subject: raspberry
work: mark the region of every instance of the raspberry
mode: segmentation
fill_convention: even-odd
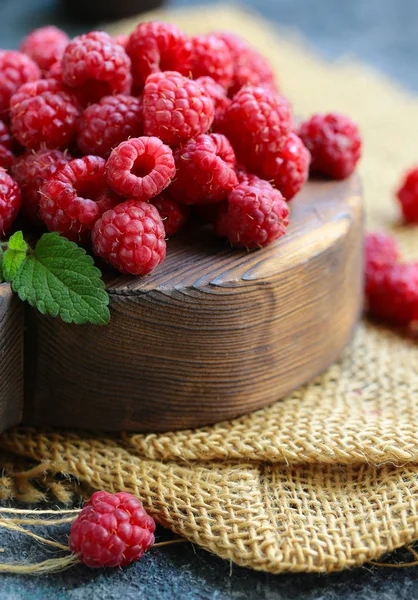
[[[258,86],[264,84],[268,84],[273,89],[275,89],[275,79],[274,74],[267,60],[257,51],[248,45],[244,40],[233,34],[227,33],[215,33],[216,37],[226,43],[230,51],[233,63],[233,80],[230,89],[230,95],[233,96],[245,85]]]
[[[396,239],[384,232],[373,233],[367,234],[365,241],[365,287],[366,295],[372,292],[381,281],[387,269],[399,261],[400,257],[400,251]]]
[[[67,147],[74,137],[78,118],[80,114],[80,110],[77,100],[62,88],[56,80],[48,79],[24,84],[12,98],[10,104],[11,125],[12,131],[19,143],[28,148],[38,149],[43,146],[54,148],[62,148]]]
[[[166,236],[170,237],[174,235],[182,228],[189,218],[190,214],[190,210],[188,206],[179,203],[172,199],[167,193],[163,192],[151,200],[151,203],[157,208],[164,225]]]
[[[128,138],[142,136],[142,103],[140,99],[132,96],[119,94],[114,96],[104,96],[97,104],[93,104],[85,109],[78,123],[77,145],[84,154],[93,154],[105,157],[109,156],[113,148]]]
[[[165,257],[166,252],[165,231],[163,223],[157,209],[151,204],[144,202],[132,200],[128,200],[116,206],[113,210],[107,211],[96,223],[92,232],[93,249],[95,253],[122,273],[137,275],[144,275],[152,271]]]
[[[19,50],[29,56],[39,66],[41,70],[46,72],[54,63],[62,58],[65,49],[70,40],[66,33],[56,27],[51,25],[36,29],[29,34],[23,41]]]
[[[172,145],[178,145],[202,133],[206,133],[212,124],[214,116],[214,105],[210,97],[198,83],[180,75],[179,73],[167,71],[163,73],[156,73],[148,77],[145,85],[143,99],[144,109],[143,114],[145,135],[154,135],[158,137],[165,143]]]
[[[301,124],[299,131],[299,135],[311,154],[311,171],[321,173],[335,179],[343,179],[349,176],[353,172],[361,154],[361,138],[356,124],[348,117],[335,113],[331,113],[324,115],[316,114],[307,121]]]
[[[49,179],[59,169],[71,160],[71,156],[58,150],[42,150],[37,153],[29,151],[17,158],[13,168],[13,176],[19,185],[22,193],[22,203],[21,212],[27,217],[38,224],[42,224],[39,214],[40,195],[39,191],[45,181]]]
[[[369,314],[384,321],[400,325],[407,325],[418,318],[418,263],[396,263],[385,267],[378,282],[368,291],[367,300]]]
[[[21,193],[18,185],[3,168],[0,168],[0,237],[4,236],[7,233],[18,214],[21,203]]]
[[[41,73],[36,63],[30,58],[21,52],[0,50],[0,114],[8,112],[11,97],[18,89],[22,84],[40,79]]]
[[[132,82],[130,70],[131,62],[124,49],[111,38],[106,32],[94,31],[89,33],[75,37],[66,48],[62,60],[62,71],[64,83],[72,88],[82,88],[85,95],[91,103],[97,102],[104,96],[122,93],[126,94],[130,93]]]
[[[251,177],[248,183],[244,182],[240,184],[229,194],[227,208],[219,213],[215,229],[219,235],[227,236],[233,246],[250,249],[267,245],[285,234],[288,223],[289,210],[287,204],[279,191],[274,189],[268,182]]]
[[[196,80],[210,97],[214,103],[215,113],[213,125],[217,128],[223,119],[227,109],[231,103],[231,99],[227,95],[225,89],[208,76],[203,76]]]
[[[129,35],[125,34],[119,34],[115,36],[114,37],[113,39],[115,43],[121,46],[122,46],[125,50],[129,40]]]
[[[113,150],[107,162],[106,173],[110,187],[119,194],[132,199],[143,200],[148,200],[158,194],[169,185],[171,179],[175,174],[175,166],[173,154],[170,148],[159,139],[155,137],[141,137],[131,139],[123,142]]]
[[[402,184],[397,193],[397,197],[400,203],[403,216],[406,223],[418,223],[418,167],[415,167],[407,172],[404,177]]]
[[[263,160],[260,166],[259,174],[264,178],[270,181],[274,181],[274,185],[280,191],[287,201],[291,200],[300,190],[308,178],[310,155],[300,138],[296,134],[291,133],[286,140],[283,148],[277,153],[263,155]]]
[[[226,89],[230,88],[233,78],[233,63],[231,53],[226,43],[215,35],[199,35],[191,38],[192,52],[192,57],[191,70],[194,79],[204,76],[209,76],[216,82]]]
[[[234,152],[226,137],[220,134],[203,134],[189,141],[175,153],[175,159],[177,170],[175,179],[170,187],[170,194],[179,201],[186,204],[197,204],[215,203],[226,199],[228,193],[238,184],[237,177],[234,170],[236,161]]]
[[[4,122],[0,120],[0,145],[1,145],[9,150],[13,150],[13,139],[10,132],[8,127],[7,126]]]
[[[139,559],[154,543],[155,522],[145,511],[140,500],[128,493],[111,494],[103,491],[95,492],[72,524],[69,542],[69,548],[81,562],[90,567],[108,567],[125,566]]]
[[[84,156],[83,158],[73,159],[55,173],[41,188],[40,211],[41,217],[50,231],[57,231],[71,240],[83,243],[88,241],[91,230],[94,224],[104,212],[112,208],[121,200],[107,188],[105,173],[105,159],[95,156]]]
[[[292,116],[288,102],[283,98],[262,87],[245,87],[236,94],[226,112],[222,125],[222,132],[227,136],[235,150],[237,157],[249,168],[258,164],[266,152],[273,153],[281,151],[292,128]]]
[[[5,168],[3,169],[9,170],[12,166],[14,162],[15,158],[13,154],[9,149],[4,146],[0,144],[0,167]]]
[[[190,73],[191,47],[184,33],[174,25],[160,22],[149,22],[147,23],[140,23],[129,39],[126,50],[132,61],[132,72],[135,85],[139,91],[143,88],[147,78],[150,74],[165,71],[174,71],[186,75]]]

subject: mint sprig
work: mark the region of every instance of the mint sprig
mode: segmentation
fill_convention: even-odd
[[[42,236],[33,251],[23,239],[22,232],[17,232],[10,238],[5,252],[0,260],[0,268],[3,272],[3,278],[11,283],[13,289],[21,299],[38,309],[41,313],[59,317],[66,322],[80,324],[90,323],[97,324],[107,324],[110,319],[108,295],[104,288],[100,270],[95,267],[92,257],[87,254],[84,249],[56,233],[47,233]]]

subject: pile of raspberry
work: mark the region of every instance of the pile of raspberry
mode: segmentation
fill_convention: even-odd
[[[232,246],[250,249],[263,247],[284,235],[289,223],[289,202],[302,189],[310,169],[340,180],[352,174],[361,153],[361,140],[356,126],[349,118],[335,113],[316,115],[296,129],[289,101],[281,94],[269,63],[240,37],[225,32],[188,37],[174,25],[157,22],[140,23],[132,35],[113,38],[103,31],[93,31],[70,40],[65,33],[51,25],[34,31],[24,40],[19,51],[0,50],[0,237],[7,234],[19,213],[31,223],[59,233],[77,243],[92,247],[93,252],[124,274],[145,275],[161,263],[166,253],[166,240],[183,228],[206,221],[217,235],[228,239]]]

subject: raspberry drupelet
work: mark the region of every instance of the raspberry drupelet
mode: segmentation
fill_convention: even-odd
[[[142,101],[138,98],[129,95],[120,94],[113,96],[106,96],[97,103],[86,108],[82,114],[77,126],[77,145],[84,154],[93,154],[107,158],[115,147],[129,138],[141,136],[143,131],[142,118]]]
[[[141,91],[149,74],[165,71],[175,71],[186,76],[190,74],[191,58],[191,46],[185,34],[173,24],[157,22],[139,23],[136,29],[130,36],[126,46],[126,50],[131,59],[134,84],[137,91]]]
[[[298,134],[311,154],[311,171],[321,173],[335,179],[344,179],[351,175],[354,170],[361,155],[361,138],[357,126],[349,117],[336,113],[317,114],[301,124]]]
[[[175,174],[175,165],[172,150],[156,137],[141,137],[131,139],[123,142],[112,151],[106,165],[106,172],[108,183],[113,190],[123,197],[145,201],[157,195],[168,186]]]
[[[64,51],[70,40],[66,33],[53,25],[49,25],[32,31],[23,41],[19,50],[29,56],[39,67],[43,72],[47,72],[54,63],[62,58]]]
[[[18,183],[22,193],[22,202],[21,211],[23,215],[31,219],[31,221],[37,224],[42,224],[43,222],[39,215],[40,196],[40,190],[43,184],[55,174],[57,170],[66,165],[72,158],[68,153],[57,150],[51,150],[43,149],[36,152],[32,151],[28,151],[17,158],[13,167],[12,172],[14,178]]]
[[[123,47],[116,43],[107,33],[100,31],[94,31],[74,38],[66,47],[62,60],[62,69],[63,83],[72,88],[82,88],[85,95],[91,103],[97,102],[104,96],[122,93],[126,95],[130,93],[132,83],[131,68],[131,62]]]
[[[397,197],[400,203],[401,208],[404,220],[407,223],[418,223],[418,167],[415,167],[407,172],[397,193]]]
[[[186,204],[204,204],[220,202],[226,198],[228,194],[238,183],[235,171],[236,160],[234,152],[227,138],[220,134],[202,134],[188,142],[175,153],[176,170],[176,176],[168,192],[180,202]]]
[[[198,82],[189,79],[175,72],[156,73],[149,76],[146,81],[143,97],[143,105],[144,133],[149,136],[157,136],[165,143],[171,145],[179,145],[200,134],[207,132],[212,124],[215,111],[212,99]]]
[[[215,35],[200,35],[191,38],[192,54],[191,72],[194,79],[196,79],[207,75],[224,88],[227,89],[231,86],[233,79],[233,63],[231,53],[226,43],[221,39]]]
[[[16,51],[12,51],[0,50],[0,116],[3,118],[7,117],[7,113],[12,95],[24,84],[28,82],[33,82],[41,78],[41,72],[37,64],[31,58],[20,52]]]
[[[140,500],[128,493],[111,494],[103,491],[94,493],[72,524],[69,542],[69,548],[82,563],[92,568],[125,566],[139,559],[154,543],[155,522],[145,511]]]
[[[0,167],[0,238],[4,236],[9,230],[19,211],[21,203],[21,193],[18,185],[6,171],[5,169]]]
[[[365,288],[366,296],[373,291],[383,278],[386,271],[400,260],[400,252],[398,244],[394,237],[384,232],[377,232],[367,234],[365,241],[364,261],[365,281]]]
[[[166,252],[165,231],[162,219],[156,207],[149,203],[133,200],[128,200],[108,211],[95,223],[92,233],[93,251],[100,257],[122,273],[137,275],[146,275],[165,259]]]
[[[116,194],[110,191],[107,185],[105,174],[105,159],[95,156],[85,156],[81,158],[73,159],[60,169],[42,186],[40,194],[40,215],[49,230],[58,232],[73,241],[83,243],[87,242],[90,236],[90,232],[94,224],[103,213],[122,201]]]
[[[166,192],[163,192],[150,201],[157,209],[163,222],[165,230],[166,236],[171,237],[180,231],[181,228],[185,225],[189,218],[190,214],[190,210],[188,206],[180,203],[171,198]]]
[[[38,149],[42,146],[53,148],[67,148],[75,136],[77,121],[80,115],[80,107],[75,97],[63,89],[60,83],[52,79],[48,79],[24,84],[12,98],[10,104],[11,129],[20,144],[26,148]]]

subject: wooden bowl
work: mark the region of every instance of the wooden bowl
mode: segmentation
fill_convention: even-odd
[[[362,254],[363,220],[359,181],[355,177],[344,182],[312,181],[291,204],[291,225],[286,236],[267,248],[251,252],[233,250],[204,226],[170,240],[166,260],[152,275],[142,278],[109,276],[107,286],[111,300],[111,323],[105,327],[68,325],[59,320],[45,317],[30,309],[26,310],[24,423],[33,425],[108,430],[159,431],[200,426],[235,417],[274,402],[318,374],[334,361],[350,339],[362,306]],[[19,398],[20,378],[15,379],[18,367],[11,364],[2,378],[0,407]],[[7,299],[10,311],[9,331],[20,330],[21,318],[15,301]],[[16,407],[6,418],[0,413],[0,425],[4,428],[19,419]],[[11,382],[4,386],[4,377]],[[12,363],[12,355],[5,360]]]

